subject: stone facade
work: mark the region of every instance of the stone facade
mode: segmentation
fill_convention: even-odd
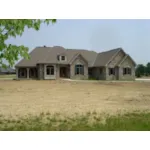
[[[44,78],[44,65],[43,64],[39,64],[37,65],[38,73],[38,78],[39,80],[43,80]]]
[[[125,57],[125,53],[123,51],[119,51],[117,55],[115,56],[114,57],[111,61],[110,59],[110,61],[107,65],[105,70],[106,80],[119,80],[119,67],[118,69],[117,64]],[[109,68],[114,68],[114,74],[109,75]]]
[[[119,72],[119,80],[135,80],[135,68],[133,63],[129,57],[127,57],[125,61],[120,65]],[[131,68],[131,75],[130,75],[126,74],[128,75],[123,75],[123,68],[128,68],[126,67]]]
[[[70,78],[73,79],[88,79],[88,64],[85,60],[84,62],[84,59],[79,55],[73,62],[70,67]],[[76,64],[80,64],[84,66],[84,75],[75,75],[75,65],[78,65]]]
[[[95,68],[91,68],[91,74],[90,78],[93,78],[99,80],[105,80],[106,78],[106,73],[105,69],[106,71],[105,67],[93,67]]]

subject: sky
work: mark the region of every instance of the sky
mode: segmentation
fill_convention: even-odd
[[[115,48],[122,47],[126,53],[127,53],[134,59],[136,63],[140,63],[145,64],[150,60],[150,20],[113,20],[115,19],[107,20],[98,19],[88,20],[82,20],[69,19],[67,20],[57,20],[57,24],[50,25],[42,24],[39,31],[35,31],[32,29],[25,29],[24,34],[20,37],[8,39],[7,43],[19,45],[24,45],[28,47],[31,52],[35,47],[40,46],[61,46],[67,48],[93,50],[97,52],[100,52],[113,49]]]

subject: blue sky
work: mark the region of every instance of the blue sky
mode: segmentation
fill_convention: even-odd
[[[30,51],[36,47],[45,45],[48,46],[62,46],[66,48],[84,49],[93,50],[99,52],[112,49],[114,48],[121,47],[129,54],[130,54],[137,63],[147,63],[150,59],[150,20],[107,20],[98,19],[96,20],[57,20],[57,24],[47,26],[45,23],[41,25],[40,31],[35,31],[31,29],[26,29],[22,37],[18,37],[15,39],[12,38],[8,40],[8,43],[20,45],[24,45],[29,47]]]

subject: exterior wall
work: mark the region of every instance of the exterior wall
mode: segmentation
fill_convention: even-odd
[[[87,62],[84,61],[80,55],[74,60],[75,61],[71,64],[70,69],[70,78],[73,79],[88,79],[88,66]],[[75,66],[76,64],[80,64],[84,65],[84,75],[75,75]]]
[[[119,80],[135,80],[135,67],[133,63],[130,59],[129,57],[120,65],[119,72]],[[123,68],[127,68],[125,67],[130,67],[131,69],[131,75],[123,75]]]
[[[97,67],[96,68],[92,68],[92,75],[89,77],[94,78],[98,80],[105,80],[106,78],[105,79],[106,75],[106,71],[105,73],[106,69],[103,67],[104,68]],[[102,71],[100,74],[100,69],[102,69]]]
[[[112,68],[116,66],[124,57],[125,55],[123,51],[119,51],[119,53],[109,62],[107,66],[111,68],[112,66]]]
[[[39,64],[38,66],[37,64],[38,74],[38,78],[39,80],[43,80],[44,78],[44,65],[43,64]]]
[[[43,64],[45,65],[41,64],[39,65],[38,66],[38,79],[42,80],[45,79],[43,80],[54,79],[59,79],[60,77],[60,69],[61,65],[59,64]],[[54,66],[54,75],[47,75],[46,72],[46,67],[51,65]],[[70,69],[68,66],[68,69],[67,74],[69,78],[70,76]]]
[[[106,80],[118,80],[119,78],[119,74],[118,76],[119,71],[117,67],[116,66],[124,57],[125,55],[123,51],[121,51],[110,61],[112,62],[109,62],[106,68],[105,72],[106,74],[105,73],[106,77]],[[115,74],[113,75],[109,75],[109,68],[114,68],[115,70]]]
[[[60,77],[60,65],[56,65],[56,79],[59,79]]]

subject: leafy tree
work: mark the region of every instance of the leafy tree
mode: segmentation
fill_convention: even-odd
[[[43,19],[45,20],[37,19],[1,19],[0,22],[0,66],[6,67],[6,64],[3,62],[6,61],[8,62],[9,66],[13,66],[18,59],[19,56],[23,57],[27,59],[29,59],[28,50],[28,48],[23,45],[18,46],[16,45],[6,44],[6,40],[10,38],[11,37],[21,36],[23,33],[25,29],[25,27],[30,28],[37,30],[39,30],[42,23],[46,23],[48,25],[51,21],[51,23],[55,23],[56,21],[56,19]]]
[[[146,68],[143,64],[139,64],[138,66],[137,64],[136,72],[135,73],[137,77],[141,77],[141,76],[145,75]]]
[[[149,75],[150,75],[150,62],[148,62],[146,66],[146,74]]]

